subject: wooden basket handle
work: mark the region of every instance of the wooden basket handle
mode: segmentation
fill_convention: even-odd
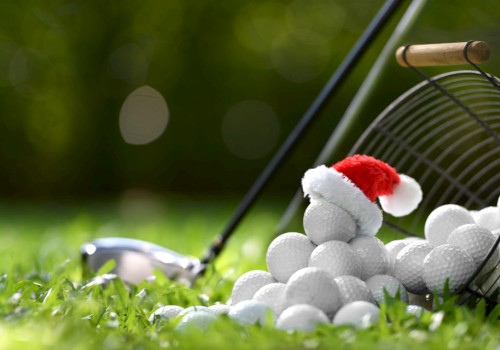
[[[406,46],[399,47],[396,52],[396,59],[399,65],[406,67],[410,65],[415,67],[436,66],[453,65],[468,64],[465,54],[472,63],[476,64],[486,62],[490,55],[490,47],[486,42],[478,41],[472,41],[470,42],[444,43]],[[403,56],[405,53],[406,62]]]

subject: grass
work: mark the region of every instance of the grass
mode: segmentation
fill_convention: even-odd
[[[447,301],[434,313],[427,313],[420,319],[405,314],[403,304],[390,299],[382,308],[379,324],[367,330],[357,330],[347,327],[322,326],[314,333],[288,333],[276,330],[269,324],[261,326],[241,326],[223,317],[204,332],[193,331],[186,334],[175,332],[175,322],[149,325],[148,316],[161,305],[174,304],[186,306],[224,302],[230,297],[232,285],[237,277],[248,270],[265,268],[265,253],[284,205],[280,201],[260,204],[244,222],[212,270],[192,288],[171,282],[159,274],[154,282],[146,282],[130,288],[118,280],[113,280],[106,289],[98,285],[88,285],[89,280],[82,279],[78,247],[84,242],[97,237],[112,236],[132,237],[152,241],[183,253],[200,256],[207,245],[222,228],[234,208],[235,201],[172,199],[144,198],[138,203],[127,199],[115,202],[57,203],[11,203],[0,205],[0,345],[0,349],[100,349],[213,348],[270,349],[315,348],[390,349],[410,348],[443,349],[500,349],[500,307],[487,315],[482,304],[474,309],[454,306],[453,299]]]

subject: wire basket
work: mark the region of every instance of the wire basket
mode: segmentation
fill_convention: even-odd
[[[410,67],[424,80],[399,97],[380,114],[365,131],[350,151],[350,155],[358,153],[368,154],[389,163],[401,172],[415,178],[421,185],[424,197],[419,209],[405,218],[396,218],[385,215],[384,224],[386,228],[411,236],[423,236],[423,223],[431,210],[444,204],[458,204],[470,210],[477,210],[496,205],[500,195],[500,80],[480,69],[476,64],[484,59],[475,57],[473,48],[478,42],[409,46],[398,49],[399,64]],[[499,248],[500,235],[482,263],[477,269],[464,288],[459,291],[459,304],[475,305],[484,299],[490,308],[499,303],[500,261],[492,262],[495,268],[482,280],[477,282],[477,276]],[[438,64],[469,63],[474,69],[448,72],[431,78],[425,75],[417,66],[435,65],[436,59],[425,62],[419,61],[418,52],[429,51],[437,53]],[[445,62],[438,61],[444,57]],[[453,50],[448,48],[454,45]]]

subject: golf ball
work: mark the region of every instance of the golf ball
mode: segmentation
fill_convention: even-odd
[[[491,231],[485,228],[475,224],[468,224],[459,227],[452,232],[448,238],[448,244],[459,247],[466,251],[474,260],[477,266],[481,264],[492,248],[495,242],[495,237]],[[499,258],[498,250],[496,250],[478,275],[478,279],[492,270],[498,262]]]
[[[326,314],[321,310],[311,305],[305,304],[297,304],[285,309],[279,317],[276,323],[276,328],[289,331],[300,330],[307,332],[313,332],[319,324],[329,323],[329,320]]]
[[[299,270],[308,266],[310,256],[316,246],[311,242],[306,235],[295,232],[289,232],[276,237],[269,246],[267,251],[266,260],[269,271],[278,282],[286,283],[292,274]]]
[[[403,240],[395,240],[390,242],[385,245],[386,248],[388,261],[387,272],[388,275],[394,276],[394,269],[396,258],[399,252],[406,246],[410,243],[410,242]]]
[[[287,306],[298,304],[308,304],[317,307],[327,314],[336,312],[340,308],[341,304],[339,292],[339,289],[332,275],[325,269],[314,267],[308,267],[298,271],[291,276],[287,284],[286,291],[286,300]]]
[[[478,211],[475,217],[475,220],[477,224],[491,231],[496,229],[500,229],[500,217],[499,208],[495,206],[491,206],[482,209]]]
[[[254,270],[246,273],[239,277],[235,283],[232,291],[231,302],[232,305],[235,305],[242,301],[252,299],[254,295],[259,289],[265,285],[276,282],[272,275],[268,272],[260,270]]]
[[[312,242],[318,245],[327,241],[335,240],[347,242],[354,237],[356,229],[356,224],[351,215],[341,208],[335,205],[322,200],[311,200],[311,202],[305,211],[303,221],[304,229],[307,235]]]
[[[275,315],[280,315],[284,309],[285,305],[285,298],[286,294],[285,292],[286,288],[286,284],[282,283],[272,283],[263,287],[256,292],[253,298],[255,300],[261,302],[265,304],[272,309]]]
[[[424,294],[428,292],[427,288],[422,276],[423,270],[423,262],[425,258],[433,249],[431,245],[424,241],[416,242],[409,244],[400,251],[396,258],[394,272],[394,277],[402,283],[409,292],[416,294]]]
[[[429,290],[438,294],[443,295],[446,280],[448,280],[450,292],[455,293],[464,286],[467,281],[472,275],[476,268],[476,264],[471,256],[461,248],[447,244],[443,244],[433,249],[426,257],[423,264],[423,278],[426,285]]]
[[[194,305],[196,306],[191,306],[186,308],[179,312],[178,317],[183,317],[188,314],[194,312],[202,311],[209,312],[208,307],[200,305]]]
[[[309,260],[309,267],[319,267],[329,271],[332,275],[334,277],[345,275],[350,275],[360,277],[362,274],[362,268],[360,259],[356,253],[349,244],[341,241],[328,241],[317,246],[312,253]]]
[[[423,314],[425,311],[425,310],[422,306],[416,305],[407,305],[406,308],[406,313],[409,314],[414,315],[418,318],[420,318]]]
[[[467,209],[455,204],[446,204],[433,210],[427,218],[424,226],[425,236],[427,240],[432,246],[436,247],[447,243],[447,240],[452,231],[462,225],[475,223],[473,218]]]
[[[274,318],[273,312],[267,305],[262,302],[254,300],[245,300],[232,307],[228,313],[228,317],[242,324],[260,324],[262,325],[266,323],[267,314],[272,318]]]
[[[217,320],[217,316],[210,312],[206,311],[197,311],[195,312],[191,312],[185,315],[177,325],[175,331],[184,332],[188,330],[206,331],[211,324],[216,320]]]
[[[148,321],[152,324],[156,321],[161,321],[165,320],[167,321],[176,317],[185,309],[181,307],[176,305],[167,305],[157,309],[152,313],[148,319]]]
[[[358,236],[349,241],[349,245],[354,249],[361,261],[362,271],[359,277],[363,280],[365,280],[371,276],[385,274],[387,270],[388,258],[386,248],[382,242],[377,237],[361,235],[363,236]]]
[[[231,306],[223,304],[215,304],[208,307],[207,310],[208,311],[215,314],[216,315],[223,315],[228,314],[231,308]]]
[[[396,278],[389,275],[375,275],[366,280],[366,285],[370,290],[375,301],[379,304],[383,303],[385,299],[385,291],[390,297],[395,298],[399,290],[399,296],[401,301],[408,302],[408,294],[403,284],[398,280]]]
[[[349,325],[353,326],[357,328],[366,328],[373,324],[377,323],[379,318],[380,310],[377,306],[369,302],[363,301],[354,301],[354,302],[347,304],[340,308],[333,319],[333,324],[338,325]]]
[[[339,276],[334,279],[338,286],[340,295],[340,300],[342,305],[345,305],[354,301],[358,301],[360,300],[374,303],[374,299],[370,291],[365,282],[356,277],[352,276]]]

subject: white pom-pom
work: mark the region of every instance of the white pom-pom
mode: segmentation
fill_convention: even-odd
[[[407,215],[417,208],[418,205],[422,199],[422,191],[420,186],[416,180],[404,174],[400,174],[400,183],[395,186],[391,195],[378,197],[381,206],[384,211],[396,217],[399,217]]]

